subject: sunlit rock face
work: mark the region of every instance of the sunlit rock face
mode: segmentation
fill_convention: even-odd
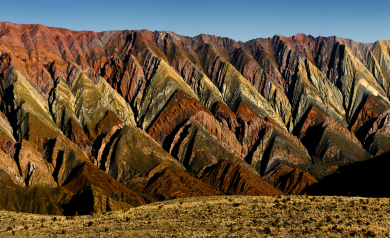
[[[390,150],[389,114],[390,41],[378,41],[374,43],[360,43],[337,37],[314,37],[301,34],[290,37],[279,36],[242,42],[204,34],[194,37],[181,36],[171,32],[130,31],[80,32],[40,25],[22,25],[4,22],[0,26],[0,189],[12,199],[19,194],[27,198],[15,199],[9,210],[48,214],[85,214],[125,209],[154,201],[175,198],[210,196],[225,194],[250,195],[305,194],[310,187],[354,163],[369,160]],[[35,206],[20,208],[20,204],[26,202],[34,204],[41,198],[47,199]],[[80,202],[91,203],[88,207],[76,206]],[[5,200],[0,200],[3,209]]]

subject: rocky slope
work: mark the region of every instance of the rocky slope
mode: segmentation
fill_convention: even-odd
[[[290,194],[303,194],[345,166],[364,161],[390,151],[390,134],[388,130],[390,66],[390,42],[360,43],[337,37],[314,37],[301,34],[290,37],[276,35],[271,38],[241,42],[204,34],[194,37],[181,36],[171,32],[129,31],[79,32],[39,25],[24,25],[2,22],[0,26],[0,185],[7,197],[26,196],[32,200],[1,200],[1,206],[16,211],[37,212],[51,214],[84,214],[125,209],[162,199],[225,194],[259,195]],[[37,200],[41,196],[50,202],[22,209],[20,204]],[[76,206],[81,202],[91,202],[90,206]]]

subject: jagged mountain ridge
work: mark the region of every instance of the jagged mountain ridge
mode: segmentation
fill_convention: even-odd
[[[104,191],[105,184],[86,185],[73,195],[74,199],[109,201],[118,209],[126,207],[126,201],[140,201],[132,205],[171,197],[204,196],[240,190],[238,194],[252,194],[256,190],[258,195],[278,194],[277,190],[260,188],[261,182],[252,183],[256,176],[287,193],[305,193],[312,184],[338,170],[338,167],[365,160],[390,150],[386,130],[389,101],[389,45],[387,41],[365,44],[336,37],[313,37],[300,34],[288,38],[276,35],[272,38],[251,40],[245,43],[209,35],[186,37],[170,32],[128,31],[92,32],[84,31],[78,32],[39,25],[22,25],[4,22],[0,26],[0,132],[2,181],[9,188],[10,179],[18,186],[61,187],[82,164],[92,164],[127,188],[127,200],[115,193]],[[216,166],[223,161],[236,169],[226,174],[227,178],[220,175],[225,166]],[[215,171],[206,175],[210,184],[204,193],[198,189],[206,186],[201,180],[211,168]],[[106,204],[95,202],[91,209],[97,211],[109,210]],[[161,188],[156,187],[165,181],[171,185]],[[233,187],[244,183],[252,186]],[[231,180],[235,184],[223,184]],[[65,186],[71,193],[76,191]]]

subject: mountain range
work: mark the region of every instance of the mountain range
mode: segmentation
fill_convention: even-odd
[[[390,145],[390,41],[378,41],[374,43],[360,43],[337,37],[315,37],[300,34],[290,37],[276,35],[271,38],[260,38],[245,42],[203,34],[195,37],[188,37],[165,31],[108,31],[104,32],[78,31],[36,25],[1,22],[0,27],[0,181],[0,209],[45,214],[67,215],[96,213],[124,209],[156,201],[178,198],[226,195],[245,195],[266,196],[291,194],[390,196],[383,188],[374,189],[377,178],[382,180]],[[370,181],[366,190],[356,184]]]

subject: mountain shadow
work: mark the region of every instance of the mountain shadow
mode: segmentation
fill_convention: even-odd
[[[373,197],[390,197],[390,191],[386,186],[390,181],[389,171],[390,165],[390,152],[386,153],[368,160],[340,167],[337,172],[324,178],[318,183],[310,187],[307,194],[309,195],[350,196]]]

